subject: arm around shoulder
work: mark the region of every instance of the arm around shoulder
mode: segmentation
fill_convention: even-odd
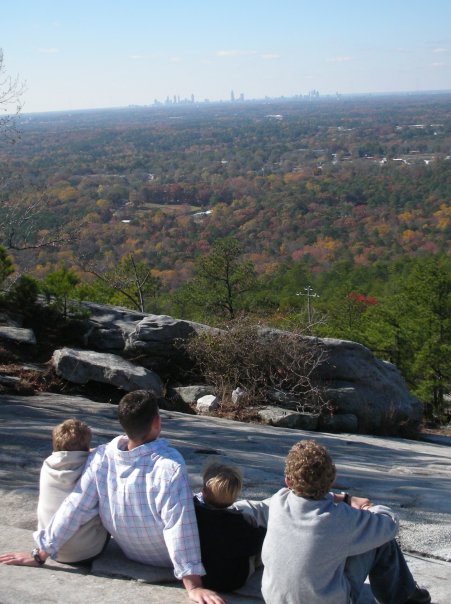
[[[85,468],[79,481],[72,492],[63,502],[54,515],[46,528],[38,531],[34,532],[34,538],[41,551],[45,551],[51,556],[56,556],[59,548],[71,538],[81,525],[85,524],[98,513],[98,508],[99,498],[97,489],[94,459],[92,459]]]

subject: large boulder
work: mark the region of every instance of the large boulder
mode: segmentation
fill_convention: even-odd
[[[176,319],[166,315],[148,315],[140,321],[129,335],[126,344],[126,351],[144,353],[154,356],[167,356],[177,340],[184,340],[196,332],[195,328],[191,322]]]
[[[124,308],[87,302],[82,302],[83,306],[90,313],[80,336],[80,347],[86,348],[101,352],[109,352],[122,355],[129,359],[137,361],[142,366],[170,375],[177,373],[178,369],[186,369],[190,362],[180,343],[187,340],[192,334],[208,331],[215,333],[220,331],[208,326],[163,315],[146,314]]]
[[[83,307],[89,311],[89,317],[86,324],[86,328],[81,337],[81,342],[85,347],[99,351],[120,353],[124,351],[126,341],[130,333],[134,330],[136,326],[146,315],[137,311],[109,305],[104,305],[88,302],[83,302]]]
[[[212,332],[218,332],[218,330],[212,327],[191,321],[186,321],[165,315],[146,315],[136,326],[134,330],[129,334],[126,344],[126,351],[143,352],[154,355],[169,356],[176,342],[181,340],[185,340],[194,334],[207,331]]]
[[[358,343],[330,338],[304,338],[315,346],[320,346],[325,352],[326,360],[317,369],[313,377],[316,385],[321,385],[334,415],[346,415],[348,419],[335,422],[334,429],[342,423],[348,428],[357,422],[357,431],[364,433],[409,433],[415,431],[422,419],[422,403],[411,396],[399,371],[394,365],[376,358],[369,349]],[[163,315],[146,314],[112,306],[84,303],[91,313],[83,338],[83,345],[96,350],[121,354],[146,368],[155,370],[161,375],[175,382],[192,369],[192,365],[181,344],[194,334],[204,332],[217,333],[219,330],[200,324]],[[273,397],[269,397],[268,403],[296,411],[302,403],[290,395],[279,393]],[[276,338],[281,331],[264,327],[261,332],[262,338]]]
[[[318,424],[318,416],[316,415],[306,413],[302,413],[270,405],[260,408],[258,411],[258,415],[262,422],[266,424],[281,427],[316,431]]]
[[[7,325],[0,325],[0,340],[7,340],[16,344],[36,345],[36,338],[34,333],[31,329]]]
[[[198,399],[206,395],[215,395],[215,389],[213,386],[205,385],[191,385],[193,386],[169,387],[167,390],[167,396],[171,398],[172,397],[178,397],[185,403],[193,405],[198,401]]]
[[[363,433],[396,434],[410,435],[415,433],[422,419],[423,407],[421,402],[410,394],[400,372],[393,364],[376,358],[370,350],[361,344],[350,341],[328,338],[305,337],[304,339],[324,351],[324,361],[317,367],[312,375],[312,384],[322,386],[325,401],[337,419],[324,421],[324,429],[328,428],[332,431],[339,431],[342,425],[346,431],[355,431]],[[281,392],[270,398],[271,402],[287,409],[295,410],[303,402]],[[284,333],[276,329],[262,328],[260,332],[262,338],[273,339]],[[350,429],[357,423],[356,429]],[[348,416],[342,419],[337,416]]]
[[[164,370],[173,366],[185,367],[189,360],[181,344],[194,334],[207,331],[216,332],[219,331],[208,326],[188,321],[176,319],[166,315],[148,315],[137,323],[134,329],[128,336],[126,340],[125,353],[132,358],[139,358],[141,364],[147,367]]]
[[[66,348],[55,351],[52,357],[52,363],[58,375],[71,382],[79,384],[85,384],[91,381],[109,384],[128,392],[139,389],[152,390],[161,395],[163,391],[163,385],[158,375],[148,369],[134,364],[114,354],[102,353]]]
[[[330,402],[335,414],[350,414],[357,417],[359,432],[370,433],[408,432],[415,429],[421,421],[423,410],[422,403],[410,394],[400,372],[393,364],[376,358],[372,352],[361,344],[349,341],[325,338],[320,340],[327,352],[327,360],[317,369],[315,377],[325,383],[325,396]]]

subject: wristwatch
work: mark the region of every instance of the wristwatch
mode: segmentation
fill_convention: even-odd
[[[39,555],[39,548],[34,548],[31,553],[32,556],[37,563],[41,566],[45,564],[45,560],[42,559]]]
[[[347,492],[342,492],[343,498],[343,502],[348,505],[351,505],[351,497],[349,493]]]

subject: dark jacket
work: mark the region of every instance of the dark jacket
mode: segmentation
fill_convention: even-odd
[[[255,527],[247,522],[241,512],[227,509],[218,509],[203,503],[194,496],[194,501],[200,540],[202,561],[207,574],[203,578],[204,587],[219,591],[232,591],[244,585],[248,577],[250,569],[249,557],[260,553],[266,532],[263,527]]]

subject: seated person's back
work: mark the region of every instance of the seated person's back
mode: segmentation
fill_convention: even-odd
[[[266,531],[264,528],[252,526],[239,511],[228,508],[235,500],[242,487],[242,480],[240,472],[235,468],[220,464],[214,463],[207,466],[204,472],[202,492],[194,497],[195,508],[200,538],[202,561],[207,574],[204,578],[204,584],[211,589],[223,591],[232,591],[242,586],[253,571],[253,557],[259,556]]]
[[[55,427],[52,432],[53,453],[44,461],[40,475],[40,487],[37,513],[38,517],[38,530],[45,528],[66,497],[72,492],[82,473],[89,455],[91,439],[91,431],[87,424],[79,420],[69,419]],[[103,549],[108,535],[97,515],[79,528],[77,532],[62,546],[58,553],[57,560],[64,563],[73,563],[90,559],[98,555]]]
[[[266,604],[349,604],[363,601],[364,585],[367,576],[376,601],[382,604],[431,604],[430,593],[416,584],[395,538],[399,525],[392,511],[384,505],[375,505],[368,499],[330,492],[336,476],[336,469],[326,448],[312,440],[301,440],[291,448],[285,461],[285,479],[287,487],[273,494],[269,506],[268,530],[262,553],[263,565],[262,593]]]

